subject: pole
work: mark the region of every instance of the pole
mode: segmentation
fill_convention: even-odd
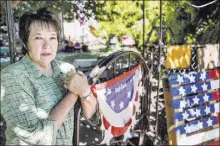
[[[145,43],[145,0],[143,0],[143,46],[142,55],[144,59],[145,46],[144,41]]]
[[[158,135],[158,102],[159,96],[160,82],[160,78],[161,74],[160,76],[161,72],[160,74],[161,70],[161,64],[160,66],[161,59],[162,43],[162,0],[160,0],[160,31],[159,46],[159,59],[158,63],[159,61],[158,70],[158,75],[159,73],[158,78],[158,86],[157,91],[156,106],[156,138]]]
[[[11,1],[7,1],[9,0],[5,1],[6,3],[6,21],[7,19],[6,23],[8,31],[9,45],[9,50],[10,60],[10,64],[14,63],[15,60],[14,59],[15,43],[15,37],[14,22],[13,10],[12,9]]]

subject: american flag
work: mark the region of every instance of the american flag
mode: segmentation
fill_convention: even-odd
[[[85,19],[84,6],[84,2],[85,4],[84,0],[79,0],[77,4],[78,9],[77,12],[77,13],[79,17],[80,24],[83,25],[85,23]]]
[[[205,142],[209,143],[209,142],[220,138],[219,130],[220,116],[219,117],[220,109],[220,79],[219,81],[220,73],[220,68],[215,70],[209,71],[196,73],[182,74],[173,74],[169,76],[169,80],[170,90],[172,98],[173,118],[175,125],[171,129],[174,127],[174,132],[176,136],[176,141],[177,145],[196,145],[201,144]]]
[[[139,65],[133,69],[115,78],[104,83],[98,84],[91,87],[94,94],[97,98],[99,106],[99,109],[101,113],[102,117],[102,128],[105,133],[104,136],[104,140],[101,142],[109,144],[111,138],[119,136],[124,135],[124,139],[131,136],[130,135],[130,129],[136,122],[135,118],[136,114],[136,112],[139,112],[140,103],[139,102],[139,96],[140,96],[142,92],[141,79],[142,76],[141,71],[141,66]]]

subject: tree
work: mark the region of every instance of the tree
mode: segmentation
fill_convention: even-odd
[[[93,17],[98,21],[100,25],[99,29],[95,31],[96,35],[101,35],[101,31],[106,31],[107,35],[114,33],[119,37],[124,33],[133,37],[139,45],[140,48],[143,43],[143,35],[146,39],[153,26],[159,26],[160,22],[159,15],[159,1],[145,1],[145,28],[146,32],[143,34],[143,1],[138,1],[132,0],[128,1],[112,0],[98,0],[96,1],[92,0],[88,0],[84,2],[85,6],[84,8],[84,12],[87,20]],[[218,1],[215,3],[205,7],[198,9],[193,7],[185,2],[191,3],[195,5],[201,5],[210,2],[210,0],[198,1],[190,1],[183,0],[179,1],[162,1],[163,19],[163,26],[171,28],[173,35],[164,33],[163,34],[164,37],[166,34],[166,44],[193,44],[198,43],[202,44],[209,43],[216,43],[219,39],[219,19],[220,15],[219,8],[220,2]],[[20,17],[23,12],[29,10],[36,10],[41,7],[48,7],[54,11],[58,13],[62,13],[65,19],[66,20],[71,21],[76,18],[77,5],[79,4],[80,0],[70,1],[56,0],[58,1],[21,1],[14,10],[16,17]],[[159,30],[152,32],[149,42],[153,43],[157,41],[159,37]],[[4,9],[1,9],[1,23],[5,22],[4,13]],[[4,7],[4,2],[1,0],[0,4]],[[171,41],[174,37],[175,42]]]

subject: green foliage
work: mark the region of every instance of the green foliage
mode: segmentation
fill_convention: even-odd
[[[54,1],[23,1],[20,3],[19,4],[15,10],[14,8],[14,12],[17,17],[19,17],[26,11],[35,11],[40,8],[45,7],[47,7],[53,11],[57,13],[63,13],[66,20],[72,20],[76,17],[74,17],[74,13],[76,12],[76,8],[75,1],[65,1],[65,2],[61,0],[58,0]]]
[[[122,34],[126,34],[133,37],[136,40],[142,43],[141,40],[142,40],[143,32],[143,28],[141,24],[142,16],[142,11],[141,6],[142,2],[140,1],[106,1],[102,8],[98,7],[96,10],[100,12],[96,15],[96,17],[99,22],[101,26],[99,30],[96,32],[100,34],[101,32],[105,31],[107,35],[106,37],[108,38],[109,34],[116,34],[120,40],[120,38]],[[97,3],[103,3],[98,1],[97,1]]]
[[[160,17],[159,13],[160,3],[159,1],[145,1],[145,25],[143,30],[143,1],[132,0],[128,1],[114,0],[86,0],[85,3],[85,13],[88,18],[94,14],[100,25],[99,29],[94,31],[97,36],[102,36],[104,31],[107,39],[108,39],[109,34],[116,34],[120,40],[121,34],[126,34],[133,37],[137,42],[139,47],[141,47],[143,43],[143,37],[145,38],[145,42],[154,26],[159,27],[160,23]],[[162,1],[162,25],[170,29],[172,33],[166,30],[163,31],[163,41],[167,44],[193,44],[198,43],[202,44],[209,43],[216,43],[220,40],[219,35],[219,28],[220,12],[219,8],[220,2],[218,1],[215,3],[200,9],[193,7],[186,3],[187,2],[191,3],[195,5],[201,5],[206,3],[209,1],[189,1],[183,0],[179,1]],[[55,0],[57,1],[23,1],[17,5],[17,6],[14,10],[16,16],[20,17],[23,12],[29,10],[36,10],[41,7],[48,7],[54,11],[58,13],[62,12],[65,19],[69,21],[73,20],[76,16],[76,5],[79,0],[71,1]],[[156,43],[159,39],[159,29],[155,29],[151,34],[149,41],[149,43]],[[5,19],[2,14],[3,9],[1,9],[1,24]],[[3,8],[5,3],[1,0],[0,4]]]

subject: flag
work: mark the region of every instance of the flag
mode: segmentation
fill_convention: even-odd
[[[167,54],[165,68],[168,69],[175,69],[186,68],[190,67],[191,57],[191,46],[189,45],[186,45],[182,46],[168,46],[167,49]]]
[[[172,105],[174,109],[179,109],[188,107],[192,107],[198,105],[205,104],[207,102],[214,100],[220,100],[220,91],[215,91],[215,92],[203,94],[195,95],[193,96],[189,96],[186,98],[173,100],[173,101]]]
[[[85,22],[85,18],[84,5],[85,5],[83,0],[79,0],[79,3],[77,4],[78,10],[77,9],[77,14],[79,17],[80,24],[83,25]]]
[[[220,85],[220,80],[218,79],[219,80],[214,80],[207,82],[193,84],[185,85],[177,87],[175,87],[171,88],[171,93],[173,97],[178,96],[183,96],[191,94],[194,94],[200,92],[206,92],[204,91],[219,89]]]
[[[215,70],[184,74],[173,74],[169,76],[170,94],[171,92],[173,113],[172,118],[174,125],[169,128],[168,132],[172,130],[175,135],[176,139],[176,145],[195,145],[202,144],[205,142],[209,142],[216,139],[220,138],[219,130],[220,118],[220,101],[219,103],[220,97],[220,69],[215,69]]]
[[[218,116],[214,116],[206,118],[200,119],[202,120],[197,120],[184,125],[182,125],[176,128],[176,135],[179,136],[179,135],[191,133],[197,131],[201,129],[207,128],[217,124],[219,124],[220,120],[218,119],[220,118],[219,115]]]
[[[201,82],[201,81],[213,79],[220,78],[220,69],[216,69],[216,70],[205,71],[196,73],[194,72],[192,72],[187,74],[181,73],[183,74],[179,73],[175,73],[170,75],[169,78],[169,83],[171,86],[177,84],[188,84],[197,82]]]
[[[220,49],[219,51],[219,44],[208,44],[204,46],[197,49],[197,58],[198,66],[198,70],[200,70],[200,71],[214,68],[220,66],[219,57],[220,54],[219,53]]]
[[[140,103],[139,97],[141,96],[142,92],[142,88],[141,77],[142,79],[141,67],[139,64],[138,66],[131,70],[113,79],[103,83],[95,85],[91,87],[94,94],[97,98],[98,103],[99,105],[99,109],[102,116],[102,127],[105,133],[105,137],[102,143],[109,143],[109,142],[112,137],[117,137],[123,135],[126,137],[130,131],[131,126],[135,124],[136,120],[135,121],[136,112],[140,111]]]

